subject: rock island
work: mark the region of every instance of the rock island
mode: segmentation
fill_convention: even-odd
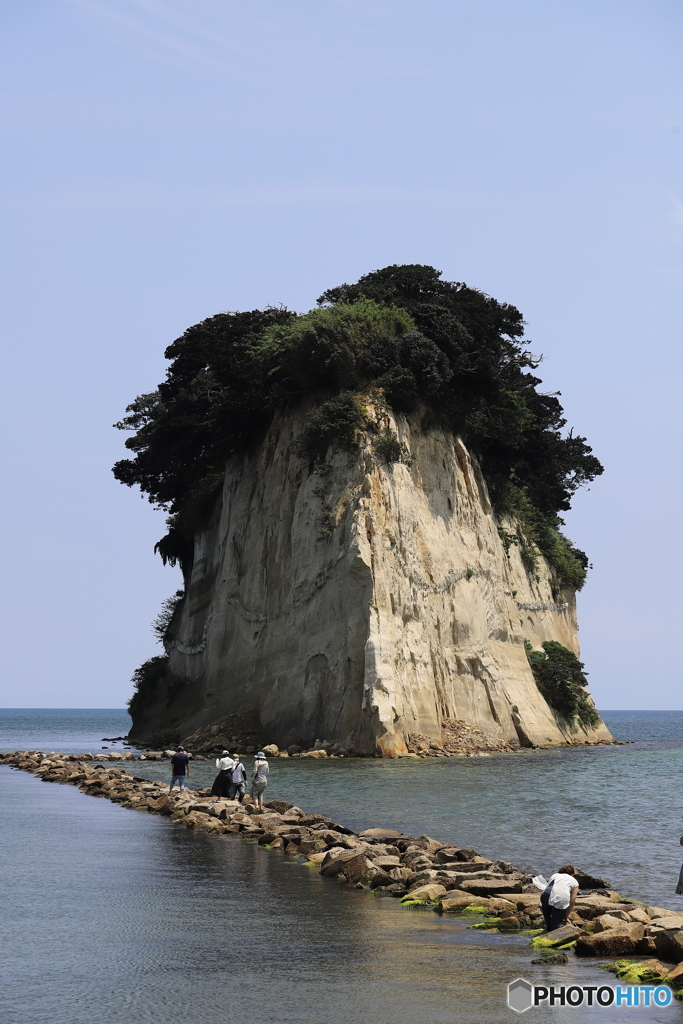
[[[126,444],[135,457],[116,463],[115,475],[169,511],[168,532],[156,546],[163,560],[182,569],[185,587],[166,603],[156,625],[165,651],[136,670],[130,737],[139,743],[167,743],[212,732],[217,747],[236,743],[231,718],[252,719],[261,738],[281,747],[397,757],[411,753],[504,750],[557,744],[611,742],[612,737],[594,708],[578,656],[576,593],[585,580],[588,559],[560,531],[574,490],[603,471],[584,438],[567,431],[558,398],[539,390],[538,359],[524,345],[520,311],[461,283],[444,282],[431,266],[392,266],[326,292],[312,311],[301,316],[280,308],[217,315],[191,328],[168,348],[169,373],[156,392],[137,397],[118,426],[133,432]]]

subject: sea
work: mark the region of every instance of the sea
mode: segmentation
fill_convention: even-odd
[[[179,1018],[188,1024],[240,1021],[287,1024],[492,1024],[517,1018],[506,1004],[507,984],[519,976],[539,985],[603,985],[615,982],[592,961],[569,960],[568,966],[535,966],[527,937],[494,935],[469,928],[470,921],[404,908],[396,901],[324,879],[308,864],[236,839],[189,833],[157,815],[146,815],[0,765],[0,903],[3,921],[0,1002],[3,1024],[162,1024]],[[621,745],[441,759],[272,760],[268,795],[329,816],[355,830],[380,825],[459,844],[546,875],[567,862],[610,881],[623,894],[664,907],[683,910],[683,898],[674,894],[682,858],[683,711],[603,711],[604,720]],[[121,751],[130,721],[121,709],[0,709],[0,750],[33,749],[66,753]],[[683,1002],[663,1008],[594,1007],[530,1009],[529,1021],[683,1021]],[[194,762],[190,785],[208,786],[216,773],[212,761]],[[166,779],[168,762],[135,762],[134,774]]]

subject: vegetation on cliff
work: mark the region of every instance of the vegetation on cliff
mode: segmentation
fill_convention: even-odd
[[[595,726],[599,720],[599,716],[587,692],[587,681],[584,665],[572,651],[555,641],[542,642],[542,651],[534,651],[530,643],[525,641],[527,657],[537,684],[547,703],[562,715],[571,726],[576,718],[587,727]]]
[[[603,471],[584,438],[564,430],[566,423],[557,397],[537,390],[542,381],[533,374],[539,362],[522,344],[524,325],[520,311],[461,283],[442,282],[440,272],[426,265],[389,266],[322,294],[318,308],[300,316],[282,308],[220,314],[188,329],[164,353],[171,362],[166,379],[154,393],[138,396],[116,427],[134,432],[125,444],[135,455],[114,465],[115,477],[130,486],[139,485],[153,503],[169,512],[168,533],[156,546],[163,560],[189,568],[193,534],[209,513],[222,481],[226,460],[260,437],[278,406],[306,403],[310,411],[299,445],[300,454],[321,461],[332,442],[353,450],[364,427],[363,395],[373,393],[398,412],[424,411],[435,421],[461,436],[480,463],[502,525],[509,516],[519,525],[509,543],[519,543],[527,570],[533,573],[538,549],[553,566],[556,591],[582,587],[588,559],[558,532],[574,491]],[[385,437],[383,457],[390,462],[405,456],[393,451]]]

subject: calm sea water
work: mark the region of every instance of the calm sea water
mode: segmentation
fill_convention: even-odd
[[[585,961],[562,968],[532,967],[528,938],[483,935],[431,912],[409,912],[390,900],[342,887],[302,864],[238,840],[192,835],[161,818],[128,810],[2,767],[0,773],[3,934],[5,949],[1,967],[3,1020],[15,1024],[85,1024],[136,1020],[148,1024],[179,1018],[210,1024],[238,1018],[287,1024],[352,1024],[365,1020],[405,1024],[493,1024],[514,1018],[505,1005],[506,983],[520,975],[538,982],[600,984],[611,979]],[[683,767],[683,712],[604,712],[616,737],[635,741],[628,746],[439,760],[273,761],[268,793],[329,814],[355,828],[381,823],[458,842],[547,872],[566,860],[611,879],[624,892],[671,907],[683,904],[673,893],[681,860],[681,771]],[[72,752],[123,747],[101,739],[125,734],[129,722],[124,711],[11,711],[0,711],[0,749],[39,749]],[[543,1015],[578,1021],[683,1021],[683,1005],[658,1010],[556,1009]],[[214,775],[211,763],[195,764],[191,783],[204,786]],[[166,777],[167,763],[135,764],[137,774]]]

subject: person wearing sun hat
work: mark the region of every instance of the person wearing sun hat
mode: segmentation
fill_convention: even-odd
[[[220,770],[214,781],[211,792],[212,796],[228,798],[231,781],[231,776],[235,763],[228,750],[223,750],[221,757],[216,759],[216,767]]]
[[[252,776],[251,796],[255,799],[257,810],[263,810],[263,793],[267,786],[267,777],[269,773],[269,766],[264,751],[259,751],[256,755]]]

